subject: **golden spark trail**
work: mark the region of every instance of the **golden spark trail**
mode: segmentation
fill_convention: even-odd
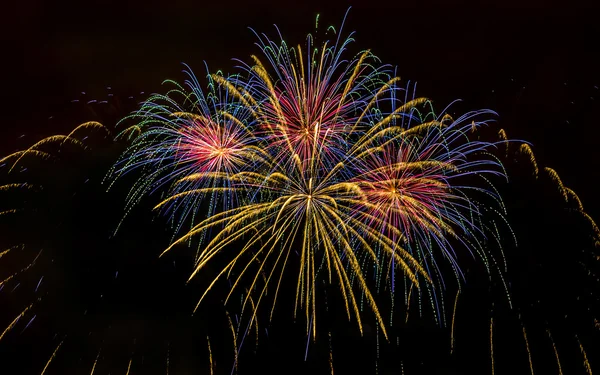
[[[237,337],[233,323],[230,316],[228,312],[226,310],[226,314],[228,321],[229,327],[232,333],[234,350],[234,365],[236,370],[237,370],[238,362],[238,354],[237,341]]]
[[[567,195],[568,193],[568,200],[570,201],[574,201],[578,209],[581,211],[584,209],[581,201],[577,194],[571,189],[567,187],[565,188]]]
[[[9,170],[9,174],[13,170],[19,161],[26,155],[30,153],[44,158],[50,156],[50,154],[37,150],[37,148],[46,144],[54,142],[60,142],[61,146],[67,141],[84,149],[87,147],[80,141],[74,138],[68,136],[62,135],[55,135],[46,138],[36,143],[26,150],[22,151],[19,151],[7,156],[0,160],[1,162],[11,157],[18,156],[17,160],[13,164]]]
[[[313,48],[311,36],[308,49],[290,48],[283,42],[279,49],[264,45],[265,58],[252,55],[250,64],[243,67],[252,78],[248,81],[240,76],[209,75],[209,97],[200,94],[196,82],[179,86],[171,92],[185,95],[186,104],[167,94],[148,100],[137,115],[139,138],[123,160],[128,166],[116,170],[119,175],[132,168],[157,166],[160,172],[150,172],[136,183],[128,200],[127,212],[143,195],[150,194],[154,183],[171,182],[173,187],[154,208],[170,212],[175,222],[179,206],[184,212],[172,240],[161,256],[180,245],[190,245],[193,236],[199,236],[195,264],[188,282],[222,254],[228,257],[204,290],[194,312],[219,280],[231,279],[225,305],[233,295],[242,294],[242,314],[250,313],[247,329],[258,331],[258,307],[272,302],[269,320],[273,315],[283,276],[292,258],[299,263],[295,277],[294,316],[305,318],[307,337],[317,338],[317,299],[321,281],[329,282],[341,291],[349,321],[354,314],[359,330],[363,335],[362,311],[365,303],[371,310],[383,335],[388,340],[386,326],[371,289],[371,280],[382,280],[384,262],[405,275],[406,290],[410,287],[406,313],[408,320],[412,287],[431,289],[433,281],[423,249],[434,242],[454,262],[449,238],[469,240],[483,222],[474,219],[481,215],[459,185],[456,190],[450,180],[484,164],[500,167],[498,159],[473,162],[468,157],[486,149],[488,142],[470,142],[468,134],[487,122],[477,120],[485,111],[473,111],[455,121],[447,114],[436,114],[429,98],[395,98],[400,78],[391,76],[369,60],[378,60],[366,49],[351,59],[339,60],[338,45]],[[197,223],[193,208],[207,197],[211,208],[215,199],[224,199],[223,208],[209,213]],[[218,102],[221,90],[235,100],[214,110],[207,108]],[[237,370],[239,327],[228,318],[234,341]],[[454,349],[454,325],[458,296],[457,292],[452,319],[451,354]],[[186,215],[192,214],[190,229],[179,233]],[[379,108],[389,95],[394,104],[388,109]],[[274,285],[274,297],[263,298]],[[228,145],[224,146],[223,137],[228,128]],[[509,146],[505,132],[498,133]],[[241,285],[248,279],[245,296]],[[442,317],[448,319],[442,303]],[[234,107],[242,112],[227,112]],[[98,127],[91,123],[83,127]]]
[[[7,191],[12,189],[21,187],[26,188],[30,190],[34,187],[33,186],[26,183],[11,183],[13,184],[8,184],[0,186],[0,191]]]
[[[210,374],[213,375],[213,363],[212,352],[210,343],[210,339],[208,335],[207,337],[208,348],[209,354],[209,360],[210,370]]]
[[[52,361],[55,357],[59,349],[64,341],[64,338],[58,345],[50,358],[47,362],[45,366],[40,375],[44,375],[48,367]]]
[[[588,375],[592,375],[591,365],[590,364],[588,360],[586,352],[584,349],[582,344],[577,336],[575,336],[579,345],[580,349],[581,352],[583,356],[584,362],[583,362],[587,373]]]
[[[460,291],[460,289],[458,289],[456,294],[453,311],[451,327],[451,343],[450,354],[452,354],[454,349],[455,342],[454,335],[455,319],[457,304]],[[410,292],[409,295],[410,297]]]
[[[20,250],[23,250],[25,246],[24,244],[19,244],[21,245],[16,245],[9,248],[5,250],[0,252],[0,258],[7,254],[11,251],[15,249],[20,248]]]
[[[585,217],[592,227],[592,228],[594,231],[596,236],[600,236],[600,229],[591,216],[587,213],[583,211],[580,211],[581,214]]]
[[[552,180],[555,182],[558,187],[559,191],[563,197],[566,203],[567,202],[569,198],[567,192],[558,174],[554,169],[547,167],[544,168],[544,169]]]
[[[559,375],[563,375],[562,369],[558,353],[555,343],[553,339],[549,330],[547,330],[548,335],[551,341],[554,353],[556,358],[559,374]]]
[[[525,154],[528,156],[531,163],[534,169],[534,175],[536,179],[538,178],[538,174],[539,172],[537,162],[534,155],[533,151],[531,148],[528,144],[521,144],[519,151],[523,154]]]
[[[411,296],[414,284],[411,284],[408,295],[407,300],[406,316],[405,323],[407,323],[408,322],[410,309]]]
[[[111,134],[109,130],[102,124],[98,122],[94,121],[90,121],[81,124],[75,128],[66,136],[65,140],[70,139],[75,139],[74,136],[79,130],[89,128],[93,128],[100,129],[104,130],[109,136]]]
[[[133,358],[130,358],[130,361],[129,361],[127,370],[126,375],[129,375],[132,362]]]
[[[508,137],[506,132],[504,129],[500,129],[498,133],[498,137],[502,140],[503,140],[506,146],[506,153],[505,155],[508,159],[509,149],[510,144],[508,141]]]
[[[498,131],[498,135],[501,140],[506,141],[507,139],[507,134],[505,130],[504,129],[501,129]]]
[[[33,303],[32,303],[21,312],[8,326],[3,332],[0,336],[0,341],[4,337],[6,333],[14,327],[19,320],[19,319],[23,317],[26,312],[33,306]]]
[[[525,328],[526,327],[522,326],[524,341],[525,341],[526,349],[528,354],[528,358],[531,372],[532,375],[534,375],[533,364],[531,354],[527,337]]]
[[[101,350],[100,350],[94,362],[90,375],[93,375],[96,367],[99,356],[101,352]]]
[[[10,210],[0,211],[0,216],[2,216],[15,213],[19,211],[16,209],[8,209]]]
[[[26,271],[34,265],[37,259],[38,259],[42,252],[42,250],[39,251],[37,255],[34,259],[30,264],[19,271],[11,275],[5,279],[1,281],[0,282],[0,286],[14,278],[17,275]],[[1,212],[0,214],[1,216]]]

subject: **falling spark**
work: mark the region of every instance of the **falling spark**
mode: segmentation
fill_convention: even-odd
[[[588,360],[586,352],[584,349],[582,344],[577,336],[575,336],[578,342],[581,352],[583,356],[584,361],[584,365],[586,369],[586,371],[588,375],[592,375],[591,365],[590,364]]]
[[[101,352],[101,349],[98,353],[98,354],[94,362],[90,375],[93,375],[96,367],[99,356]]]
[[[329,333],[329,363],[331,375],[334,375],[333,359],[332,348],[332,336],[330,331]]]
[[[559,358],[558,352],[554,341],[549,330],[547,330],[547,332],[552,344],[554,353],[557,361],[558,371],[559,369],[559,375],[563,375],[561,364]]]
[[[520,152],[529,156],[529,159],[534,169],[534,175],[537,180],[538,174],[538,167],[533,151],[529,145],[527,144],[521,144],[520,148]]]
[[[501,129],[498,131],[498,135],[501,140],[506,141],[507,139],[507,134],[505,130],[504,129]]]
[[[213,363],[212,352],[210,343],[210,339],[208,335],[207,337],[208,348],[209,354],[209,360],[210,370],[210,374],[213,375]]]
[[[498,137],[505,143],[506,147],[506,157],[508,157],[509,148],[509,144],[507,134],[505,130],[504,129],[500,129],[498,133]]]
[[[9,252],[12,248],[5,250],[1,252],[0,253],[0,258]]]
[[[590,215],[583,211],[580,211],[580,212],[588,221],[591,225],[596,235],[596,236],[600,236],[600,229]]]
[[[453,353],[455,341],[454,336],[455,319],[456,311],[457,304],[460,291],[460,289],[458,289],[456,295],[454,304],[453,313],[451,327],[451,343],[450,354],[452,354]]]
[[[408,295],[407,301],[406,316],[405,323],[409,322],[408,321],[410,309],[411,293],[412,295],[413,285],[415,284],[411,284]]]
[[[33,186],[29,184],[25,183],[14,183],[12,184],[8,184],[0,186],[0,191],[6,191],[17,188],[26,188],[30,190],[34,189],[33,188]],[[14,246],[10,249],[14,248],[18,247],[18,246]],[[24,246],[25,245],[21,245],[19,246]]]
[[[373,269],[378,280],[384,272],[403,272],[409,285],[430,287],[432,280],[423,251],[433,242],[450,262],[457,266],[448,237],[458,237],[465,246],[472,247],[469,238],[481,232],[478,205],[461,192],[464,187],[452,184],[460,175],[486,174],[503,175],[499,160],[484,151],[494,146],[488,142],[468,140],[467,133],[486,124],[490,110],[470,112],[455,120],[429,109],[427,99],[422,97],[401,101],[394,94],[405,89],[370,61],[376,58],[367,50],[353,60],[337,60],[349,39],[339,47],[315,49],[320,58],[304,62],[302,49],[288,48],[285,43],[274,49],[274,43],[261,39],[267,63],[252,55],[253,63],[242,67],[251,77],[249,81],[217,74],[209,75],[208,97],[188,70],[189,81],[172,92],[190,98],[182,104],[168,95],[153,95],[131,119],[137,120],[142,133],[106,177],[115,180],[129,170],[144,168],[144,176],[134,183],[124,211],[128,211],[158,187],[171,182],[172,188],[155,207],[173,218],[174,239],[162,255],[197,238],[200,245],[191,279],[237,240],[248,239],[203,291],[196,308],[219,281],[237,272],[225,302],[241,288],[243,276],[256,272],[242,307],[252,306],[251,324],[256,322],[256,314],[269,285],[274,285],[273,312],[284,273],[288,272],[293,244],[300,243],[294,314],[306,312],[307,336],[316,339],[318,282],[321,275],[339,286],[349,319],[355,315],[359,332],[363,333],[356,285],[375,316],[379,328],[387,341],[386,325],[370,289],[367,272]],[[198,205],[208,199],[209,213],[205,219],[192,219]],[[375,110],[389,93],[393,111]],[[222,200],[223,209],[218,213],[214,210],[216,199]],[[182,228],[188,217],[193,222],[190,229]],[[235,108],[234,114],[213,108]],[[212,102],[231,100],[215,107]],[[489,155],[478,161],[471,157]],[[323,273],[318,262],[324,258]],[[266,281],[258,288],[261,275]],[[311,35],[308,50],[313,51]],[[389,266],[380,264],[383,257]]]
[[[41,276],[41,277],[36,287],[35,292],[37,292],[39,288],[39,287],[41,284],[44,277],[45,276]]]
[[[493,337],[493,317],[490,317],[490,347],[491,367],[491,371],[492,375],[494,375],[495,371],[494,358]]]
[[[37,315],[34,315],[30,320],[25,327],[21,332],[21,334],[28,328],[35,319]]]
[[[19,314],[8,326],[0,336],[0,341],[4,337],[6,333],[12,329],[20,319],[21,318],[22,318],[27,311],[32,307],[33,303],[32,303]]]
[[[52,361],[55,357],[64,340],[58,344],[58,345],[50,358],[46,364],[40,375],[44,375],[48,367]]]
[[[522,329],[523,331],[523,335],[527,351],[528,355],[528,357],[531,373],[532,375],[534,374],[533,365],[531,354],[527,337],[525,328],[523,325]]]
[[[567,192],[558,174],[554,169],[547,167],[544,168],[548,174],[551,179],[555,182],[558,187],[561,194],[566,202],[568,202],[569,196],[568,198]]]
[[[577,207],[580,211],[583,211],[583,206],[581,201],[577,194],[571,189],[567,187],[565,188],[567,195],[568,193],[569,201],[573,201],[576,203]]]
[[[127,370],[126,375],[129,375],[132,362],[132,359],[134,358],[131,358],[128,365],[128,369]]]
[[[231,332],[232,332],[234,351],[234,366],[232,370],[232,375],[234,371],[237,371],[238,361],[237,337],[232,320],[228,312],[226,312],[226,314]]]

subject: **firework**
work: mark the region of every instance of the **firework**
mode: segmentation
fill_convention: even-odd
[[[140,169],[143,175],[131,189],[126,209],[130,210],[142,197],[155,191],[165,185],[172,185],[169,194],[182,199],[172,200],[166,211],[171,212],[178,228],[184,223],[186,218],[194,216],[199,205],[207,198],[210,202],[209,213],[214,212],[218,204],[215,199],[216,194],[185,194],[177,195],[181,192],[196,191],[208,188],[217,190],[227,187],[227,177],[223,186],[217,185],[213,174],[223,173],[225,177],[246,170],[267,157],[258,141],[247,125],[251,110],[235,104],[233,96],[218,82],[222,77],[213,80],[210,76],[206,94],[192,72],[187,70],[188,78],[183,86],[173,81],[165,81],[175,87],[165,95],[157,94],[152,96],[128,119],[139,120],[138,124],[124,130],[119,136],[139,134],[112,172],[116,176],[134,169]],[[229,208],[237,202],[236,196],[224,195],[219,209]],[[171,184],[176,180],[185,180],[187,183]]]
[[[104,126],[96,122],[87,122],[78,126],[67,135],[56,135],[45,138],[22,151],[15,152],[1,159],[0,179],[4,184],[0,186],[0,190],[2,205],[10,204],[10,209],[0,210],[0,216],[6,216],[6,220],[2,222],[3,238],[2,243],[3,249],[0,253],[0,290],[4,301],[11,301],[5,305],[16,308],[24,303],[28,305],[1,331],[0,338],[2,345],[12,346],[26,330],[38,329],[42,319],[35,317],[47,315],[53,308],[53,302],[64,295],[59,292],[57,297],[53,290],[62,290],[62,288],[49,288],[48,280],[54,280],[57,274],[64,274],[65,270],[56,264],[55,240],[58,225],[62,220],[59,207],[75,195],[72,190],[61,185],[61,181],[68,180],[65,175],[71,177],[71,181],[80,183],[72,185],[84,186],[89,180],[75,180],[73,172],[69,175],[64,172],[75,165],[74,160],[80,160],[84,154],[82,150],[94,149],[95,141],[100,139],[98,135],[105,136],[110,133]],[[44,367],[43,374],[55,357],[61,342]],[[76,158],[68,159],[72,152],[76,154]],[[5,314],[10,314],[8,307]],[[5,363],[10,363],[5,356]],[[45,178],[48,174],[52,178]]]
[[[370,307],[383,334],[387,336],[385,324],[374,297],[372,287],[385,282],[394,288],[397,270],[408,287],[426,285],[432,298],[441,284],[439,262],[446,258],[459,279],[461,274],[453,241],[487,259],[479,239],[485,230],[480,205],[469,197],[471,192],[482,192],[499,201],[497,193],[475,186],[469,176],[503,173],[499,162],[485,152],[495,144],[469,139],[468,133],[488,123],[491,111],[471,112],[454,120],[447,114],[436,115],[428,99],[414,97],[414,85],[398,86],[399,78],[390,75],[390,70],[367,50],[350,59],[345,56],[352,37],[343,40],[336,34],[336,42],[317,45],[309,35],[306,48],[292,48],[259,35],[265,62],[253,55],[253,65],[242,65],[242,76],[208,75],[208,91],[205,95],[192,72],[187,72],[189,79],[168,93],[151,97],[134,116],[141,133],[112,173],[119,176],[136,169],[143,171],[129,194],[127,211],[146,195],[167,184],[167,195],[155,208],[170,213],[177,232],[191,217],[191,229],[172,243],[166,251],[200,238],[193,277],[215,258],[228,255],[229,260],[205,290],[200,302],[220,279],[227,278],[232,284],[225,303],[241,285],[248,286],[241,311],[252,310],[249,326],[256,323],[256,313],[269,289],[273,287],[271,317],[289,264],[299,264],[295,285],[295,312],[304,311],[308,336],[316,337],[318,287],[322,280],[339,287],[349,320],[354,315],[361,333],[363,329],[360,312],[363,296]],[[202,220],[193,219],[202,212],[207,214]]]

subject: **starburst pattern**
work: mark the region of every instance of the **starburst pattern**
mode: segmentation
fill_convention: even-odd
[[[194,277],[217,257],[230,257],[201,296],[200,302],[220,279],[229,279],[231,287],[225,303],[242,284],[247,289],[241,311],[250,306],[250,327],[270,288],[274,289],[271,299],[271,317],[289,264],[299,264],[295,290],[295,312],[304,311],[308,335],[316,336],[317,296],[322,280],[339,287],[349,320],[353,315],[362,333],[361,306],[363,296],[369,305],[383,334],[387,335],[384,320],[375,300],[373,287],[385,282],[394,289],[398,270],[407,287],[426,285],[435,302],[436,289],[442,288],[440,261],[446,258],[459,279],[461,274],[455,244],[489,261],[480,239],[485,238],[482,205],[469,196],[474,192],[501,201],[494,189],[486,189],[474,184],[475,176],[504,175],[499,161],[486,152],[496,144],[470,139],[469,134],[488,123],[492,111],[475,111],[455,119],[445,113],[437,115],[428,99],[414,96],[414,86],[404,86],[367,50],[350,59],[344,56],[352,38],[316,47],[313,36],[308,36],[306,49],[295,48],[258,36],[267,65],[254,55],[252,65],[242,65],[242,76],[208,75],[208,94],[204,96],[194,75],[188,71],[189,81],[164,95],[154,95],[133,116],[141,133],[115,170],[117,176],[139,167],[144,171],[131,190],[128,209],[144,196],[168,183],[167,195],[155,208],[170,212],[178,231],[191,216],[191,230],[176,239],[166,251],[199,238]],[[201,212],[205,217],[194,220]]]

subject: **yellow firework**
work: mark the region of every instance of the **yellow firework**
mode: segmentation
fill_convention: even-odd
[[[339,289],[348,319],[355,319],[362,334],[361,302],[365,300],[386,339],[387,329],[372,292],[385,282],[393,292],[397,273],[411,290],[425,286],[432,300],[438,296],[433,289],[442,288],[438,259],[447,261],[459,280],[462,274],[453,245],[460,242],[486,261],[486,250],[477,236],[487,231],[482,212],[492,212],[470,194],[480,194],[499,202],[498,192],[469,182],[486,174],[503,176],[501,164],[489,151],[496,144],[470,138],[472,132],[488,123],[491,110],[469,112],[455,119],[444,113],[436,115],[428,98],[405,95],[415,86],[399,87],[399,80],[367,50],[350,59],[342,54],[352,39],[331,45],[324,43],[317,48],[312,37],[307,38],[307,48],[291,48],[283,41],[279,44],[259,36],[264,57],[252,56],[252,65],[243,65],[245,76],[208,75],[211,95],[204,95],[192,72],[186,87],[180,85],[173,91],[185,98],[182,104],[170,95],[151,98],[135,116],[140,122],[125,133],[140,133],[131,154],[125,154],[118,175],[140,167],[143,176],[134,184],[131,203],[165,185],[171,185],[166,197],[154,208],[180,215],[175,232],[191,221],[191,229],[168,246],[165,253],[179,245],[189,245],[197,237],[199,246],[191,279],[217,259],[225,261],[201,296],[199,305],[221,279],[232,282],[224,303],[237,291],[244,294],[241,311],[252,311],[248,327],[257,327],[257,311],[269,298],[271,318],[290,264],[299,271],[293,276],[294,314],[305,314],[307,335],[316,337],[318,289],[325,283]],[[185,132],[181,119],[191,119],[204,124],[212,121],[219,130],[224,120],[239,131],[230,144],[237,145],[241,136],[245,141],[238,147],[222,148],[222,131]],[[236,165],[213,163],[224,155]],[[174,133],[167,143],[152,136]],[[200,206],[207,197],[208,210]],[[205,219],[194,220],[205,212]],[[194,144],[192,153],[186,144]]]
[[[528,156],[534,170],[534,175],[537,179],[539,173],[538,168],[537,162],[532,149],[531,148],[528,144],[521,144],[519,151],[524,154]]]
[[[410,245],[419,237],[441,244],[443,253],[451,253],[444,245],[447,237],[459,237],[459,230],[465,230],[466,217],[457,210],[451,202],[470,204],[462,196],[454,193],[449,179],[469,170],[470,163],[464,161],[464,149],[457,153],[436,151],[444,140],[471,130],[471,123],[456,129],[437,121],[426,122],[410,129],[388,125],[395,113],[382,119],[369,130],[358,136],[346,159],[329,169],[322,168],[322,149],[318,140],[319,126],[314,126],[315,142],[307,160],[292,152],[291,162],[282,162],[277,158],[264,161],[263,167],[233,174],[228,172],[206,172],[194,174],[179,180],[178,184],[187,184],[196,179],[224,180],[211,187],[189,190],[170,196],[157,205],[156,209],[191,195],[232,194],[249,197],[243,204],[208,217],[171,245],[165,252],[180,244],[187,244],[193,236],[213,231],[214,236],[197,256],[193,278],[217,255],[231,251],[232,245],[243,243],[231,254],[231,259],[208,286],[199,303],[221,278],[229,278],[233,283],[225,303],[246,277],[251,277],[249,290],[258,294],[256,301],[247,292],[242,311],[249,305],[252,312],[250,324],[256,319],[256,312],[266,294],[269,285],[274,285],[272,315],[289,257],[297,248],[300,265],[296,283],[295,311],[304,310],[308,335],[316,336],[317,285],[320,277],[339,286],[348,318],[355,317],[361,333],[362,325],[357,290],[365,297],[383,333],[387,337],[385,325],[366,278],[366,269],[373,266],[382,272],[384,263],[393,269],[397,268],[418,288],[421,281],[432,282],[422,257]],[[408,109],[418,101],[403,108]]]

